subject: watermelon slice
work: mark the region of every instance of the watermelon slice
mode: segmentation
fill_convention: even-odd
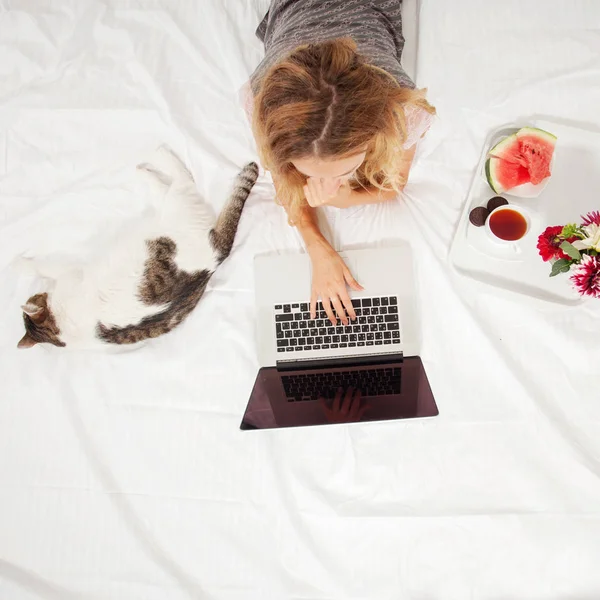
[[[513,162],[520,163],[521,159],[519,151],[517,132],[504,138],[489,151],[488,156],[497,158]]]
[[[518,163],[495,157],[489,157],[486,162],[486,177],[490,186],[495,192],[499,194],[516,187],[531,182],[530,174],[527,168]]]
[[[526,166],[531,176],[531,183],[536,185],[551,175],[550,168],[550,164],[556,143],[557,137],[543,130],[535,128],[526,127],[520,130],[516,134],[519,141],[520,152],[526,164]]]
[[[529,127],[524,127],[515,133],[503,139],[489,151],[489,157],[486,162],[485,169],[486,178],[491,188],[497,193],[501,193],[525,184],[537,185],[541,183],[551,175],[550,166],[556,143],[556,137],[550,133],[540,129]]]

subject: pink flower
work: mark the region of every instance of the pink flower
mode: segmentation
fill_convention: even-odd
[[[582,226],[586,226],[594,224],[600,226],[600,211],[593,211],[588,213],[584,216],[582,216]]]
[[[584,254],[579,264],[572,267],[570,279],[577,291],[583,296],[589,296],[595,298],[600,298],[600,256]]]

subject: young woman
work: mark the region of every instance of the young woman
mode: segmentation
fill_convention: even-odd
[[[265,57],[252,76],[246,92],[246,101],[263,166],[272,172],[278,201],[287,211],[290,224],[297,227],[304,241],[313,266],[311,312],[314,316],[318,298],[334,325],[338,316],[344,324],[356,317],[346,288],[362,289],[340,257],[318,229],[314,208],[325,205],[343,208],[360,204],[384,202],[395,198],[406,183],[416,144],[428,128],[434,111],[400,66],[400,58],[404,43],[401,30],[401,0],[272,0],[269,10],[256,32],[265,45]]]

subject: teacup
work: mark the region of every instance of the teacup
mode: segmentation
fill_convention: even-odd
[[[500,206],[493,210],[489,215],[485,224],[485,228],[489,237],[495,242],[506,246],[510,246],[516,253],[521,251],[518,244],[527,234],[530,228],[530,219],[526,211],[519,207],[510,204]]]

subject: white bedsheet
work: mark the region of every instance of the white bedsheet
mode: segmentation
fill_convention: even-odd
[[[256,372],[252,261],[255,253],[301,247],[263,176],[246,207],[233,255],[216,275],[200,306],[180,329],[140,351],[116,356],[75,354],[53,348],[16,351],[22,328],[19,306],[40,284],[7,267],[16,255],[85,257],[143,209],[143,200],[133,194],[132,167],[160,142],[167,142],[188,160],[204,194],[218,208],[237,169],[256,154],[236,93],[262,55],[253,33],[265,2],[136,0],[78,1],[0,0],[0,599],[178,600],[191,598],[246,599],[591,599],[600,597],[600,368],[600,301],[590,301],[576,308],[523,302],[453,276],[447,264],[448,247],[487,130],[517,117],[536,114],[561,118],[600,132],[600,6],[596,0],[423,0],[419,13],[418,78],[439,110],[439,120],[422,144],[402,202],[330,214],[340,248],[408,238],[418,256],[418,296],[422,318],[423,358],[441,413],[433,420],[242,433],[238,427]]]

